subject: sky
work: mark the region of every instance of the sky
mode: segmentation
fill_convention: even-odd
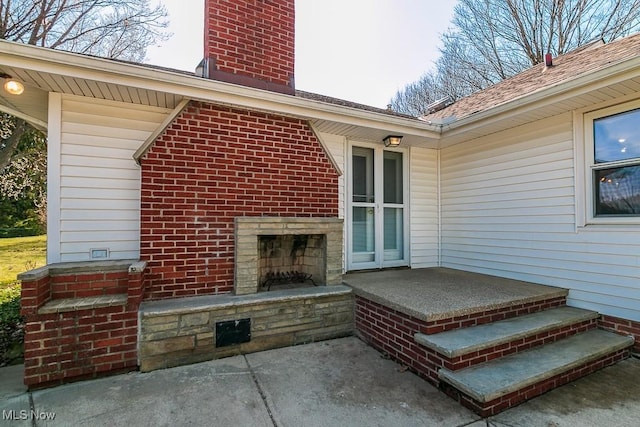
[[[296,58],[295,81],[296,89],[312,92],[378,107],[385,108],[394,94],[432,68],[439,55],[440,35],[449,28],[456,0],[300,0],[296,0]],[[161,0],[169,12],[171,38],[160,46],[152,46],[147,50],[147,63],[193,72],[203,56],[203,0]]]

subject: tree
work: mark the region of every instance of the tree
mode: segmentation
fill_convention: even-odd
[[[169,34],[164,31],[168,24],[166,9],[160,4],[152,7],[149,0],[0,0],[0,39],[109,58],[140,62],[144,60],[147,47],[167,38]],[[46,175],[46,145],[42,136],[23,120],[6,114],[0,114],[0,195],[11,200],[26,198],[32,202],[37,213],[41,218],[45,211],[44,182]],[[19,145],[25,143],[25,138],[44,142],[29,149],[19,150]]]
[[[2,0],[0,4],[0,38],[17,42],[109,58],[115,58],[139,62],[144,59],[147,47],[169,36],[164,31],[168,24],[166,20],[167,12],[161,4],[151,7],[148,0],[42,0],[22,1]]]
[[[0,215],[0,228],[16,226],[25,222],[31,222],[31,226],[38,226],[41,230],[46,227],[46,167],[47,161],[46,136],[41,132],[34,129],[26,129],[20,136],[16,149],[16,153],[0,175],[0,182],[1,210],[10,213],[4,216]],[[14,130],[12,137],[18,134]]]
[[[434,92],[445,93],[454,100],[501,81],[543,61],[547,52],[555,56],[563,54],[597,39],[608,41],[628,35],[640,29],[640,0],[460,0],[454,10],[453,28],[441,36],[443,46],[433,74],[429,79],[437,82]],[[397,111],[404,112],[401,108],[406,102],[407,93],[393,97],[391,104]],[[412,96],[424,98],[424,94],[415,94]],[[438,99],[432,95],[426,98]]]

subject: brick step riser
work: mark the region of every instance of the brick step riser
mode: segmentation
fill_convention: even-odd
[[[475,326],[494,322],[550,309],[566,306],[566,297],[555,298],[520,304],[505,307],[456,317],[426,322],[426,328],[420,332],[429,335],[457,329]]]
[[[614,364],[629,357],[630,353],[630,349],[623,349],[611,353],[596,360],[592,361],[531,385],[488,402],[480,402],[465,394],[446,382],[441,382],[440,387],[446,394],[474,412],[483,417],[487,417],[495,415],[503,411],[563,385],[595,372],[603,368]]]
[[[356,296],[355,321],[357,334],[372,346],[392,359],[404,365],[430,383],[437,386],[440,382],[437,370],[444,366],[442,356],[414,342],[414,336],[417,332],[426,334],[483,324],[558,307],[566,306],[566,297],[561,297],[515,305],[465,316],[461,316],[429,322],[413,317],[393,309],[374,302],[360,296]]]
[[[439,353],[435,350],[427,349],[427,352],[435,355],[432,359],[448,369],[454,371],[462,369],[512,354],[528,350],[549,343],[555,342],[573,335],[597,328],[597,319],[590,319],[581,322],[552,329],[506,343],[483,349],[483,350],[451,358]]]

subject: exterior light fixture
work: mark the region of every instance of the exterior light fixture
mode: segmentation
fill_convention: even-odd
[[[389,135],[383,139],[384,145],[387,147],[395,147],[399,146],[402,140],[403,136],[393,135]]]
[[[14,79],[8,74],[0,73],[0,78],[6,79],[5,80],[3,87],[6,92],[13,95],[21,95],[24,91],[24,85],[20,82]]]

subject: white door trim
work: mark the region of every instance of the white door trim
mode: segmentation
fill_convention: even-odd
[[[354,141],[348,141],[345,165],[346,176],[345,183],[346,188],[345,199],[346,269],[347,271],[406,266],[410,265],[409,240],[410,217],[409,212],[409,199],[410,195],[409,186],[409,150],[405,148],[387,148],[377,144]],[[375,210],[375,253],[374,260],[370,262],[354,262],[353,249],[353,147],[360,147],[374,150],[374,168],[375,206],[371,205]],[[401,207],[403,211],[403,258],[399,260],[384,261],[384,231],[383,210],[385,206],[382,199],[383,195],[384,176],[383,171],[384,151],[399,152],[403,154],[402,164],[403,194],[403,203],[399,205],[392,205],[386,207]]]

